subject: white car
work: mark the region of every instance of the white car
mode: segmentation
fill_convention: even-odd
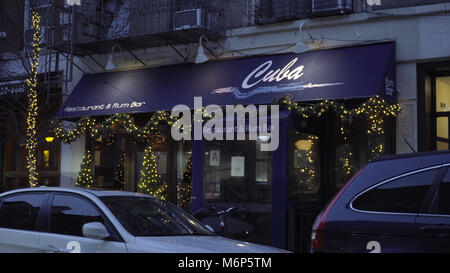
[[[85,253],[104,252],[127,253],[148,252],[161,253],[168,252],[191,253],[199,252],[204,253],[210,252],[227,253],[283,253],[288,251],[265,246],[232,240],[215,235],[204,225],[183,210],[170,203],[144,194],[116,191],[101,191],[70,188],[48,187],[40,187],[10,191],[0,194],[0,252],[64,252]]]

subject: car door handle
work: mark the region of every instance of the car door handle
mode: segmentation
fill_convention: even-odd
[[[39,249],[43,252],[50,253],[69,253],[70,250],[62,249],[60,249],[56,247],[51,245],[47,245],[47,246],[42,247]]]
[[[443,234],[450,233],[450,226],[446,225],[426,225],[428,226],[423,226],[419,229],[421,229],[421,231],[428,233],[438,233]]]

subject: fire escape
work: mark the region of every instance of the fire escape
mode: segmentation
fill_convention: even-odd
[[[201,35],[206,35],[209,40],[217,40],[224,36],[224,31],[234,23],[226,11],[232,1],[212,0],[207,1],[197,0],[81,0],[81,6],[72,7],[72,24],[71,28],[72,44],[71,48],[73,56],[82,56],[109,53],[115,45],[120,45],[121,49],[129,51],[136,49],[148,48],[162,46],[172,46],[176,44],[183,44],[196,43]]]

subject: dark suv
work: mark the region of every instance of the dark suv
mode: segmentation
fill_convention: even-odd
[[[312,229],[311,252],[450,252],[450,151],[442,152],[419,153],[381,157],[372,161],[357,173],[330,201],[316,219]]]

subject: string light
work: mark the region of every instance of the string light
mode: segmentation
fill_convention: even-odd
[[[115,114],[109,117],[100,123],[96,123],[94,119],[90,117],[82,117],[76,124],[74,129],[70,131],[63,129],[61,121],[51,121],[52,130],[57,138],[63,142],[69,144],[77,140],[82,134],[87,133],[92,137],[96,139],[107,131],[112,129],[113,126],[117,126],[117,128],[123,128],[127,133],[132,135],[141,141],[148,142],[152,135],[160,134],[158,127],[163,124],[172,125],[175,120],[168,112],[162,111],[156,111],[150,118],[146,125],[142,128],[138,128],[135,124],[132,117],[128,114]]]
[[[192,154],[188,159],[185,166],[183,173],[183,177],[182,181],[178,182],[177,185],[177,205],[182,208],[186,208],[188,207],[191,196],[192,184],[191,186],[192,166]]]
[[[89,189],[94,185],[93,171],[92,168],[92,161],[93,157],[91,149],[87,149],[84,154],[78,175],[77,182],[76,180],[75,186],[79,187],[83,187]]]
[[[161,199],[166,200],[167,198],[167,184],[163,182],[160,174],[158,173],[157,160],[150,145],[148,144],[144,152],[144,158],[140,175],[138,186],[138,191]]]
[[[76,124],[75,128],[71,131],[67,131],[62,128],[62,123],[57,121],[52,121],[52,130],[57,138],[66,143],[71,143],[77,140],[82,134],[87,133],[90,137],[97,138],[108,130],[115,126],[123,128],[128,133],[132,135],[138,140],[147,143],[141,174],[141,178],[138,187],[140,191],[165,199],[166,197],[167,185],[161,181],[161,178],[157,171],[157,162],[149,143],[154,135],[160,135],[159,126],[164,123],[171,126],[177,120],[165,111],[157,111],[151,115],[146,125],[140,128],[135,124],[132,117],[128,114],[114,114],[101,123],[96,123],[94,119],[90,117],[82,117]],[[281,98],[278,104],[306,119],[313,117],[320,117],[329,111],[334,111],[341,120],[340,134],[344,137],[344,141],[348,140],[346,134],[345,125],[350,122],[355,118],[365,118],[368,122],[367,134],[374,136],[384,135],[383,125],[386,117],[396,117],[401,110],[399,104],[390,104],[378,96],[367,100],[356,107],[349,109],[341,102],[325,100],[313,105],[303,106],[288,97]],[[178,198],[181,205],[186,206],[189,201],[191,187],[190,183],[183,185],[177,184],[179,194]],[[345,173],[349,175],[352,171],[350,162],[352,154],[350,151],[347,156],[343,161],[343,166]],[[380,144],[371,149],[372,156],[382,155],[384,149],[384,145]],[[203,122],[208,118],[213,118],[212,114],[207,112],[202,108],[193,110],[202,112],[202,119],[197,121]],[[191,162],[191,158],[186,165],[185,172],[189,172]],[[186,133],[191,131],[185,129],[180,126],[178,129]],[[314,177],[316,173],[309,173],[310,177]],[[307,156],[308,160],[313,163],[311,157]],[[112,143],[107,139],[107,144]]]
[[[401,110],[399,104],[393,104],[389,103],[378,95],[368,99],[356,107],[349,109],[342,103],[335,101],[329,101],[327,100],[307,106],[303,106],[288,97],[284,97],[278,102],[280,106],[284,107],[290,111],[294,111],[301,117],[306,119],[310,117],[321,117],[326,112],[331,111],[336,113],[341,120],[341,126],[340,131],[344,138],[344,141],[348,140],[345,129],[345,124],[350,123],[356,118],[361,118],[367,120],[368,124],[367,132],[372,138],[384,135],[384,123],[387,118],[392,117],[397,117]],[[382,155],[384,152],[384,146],[380,144],[375,147],[371,148],[371,158]],[[345,162],[350,162],[351,153],[349,153],[348,158],[343,161]]]
[[[120,157],[119,162],[116,167],[115,173],[114,174],[113,181],[114,185],[119,187],[120,190],[124,190],[124,169],[125,155],[123,152]]]
[[[36,122],[38,110],[37,91],[37,73],[39,62],[40,50],[41,52],[40,41],[41,33],[40,22],[41,18],[38,12],[33,11],[32,16],[33,42],[32,58],[30,78],[26,81],[29,91],[27,96],[28,102],[27,121],[26,119],[27,127],[26,149],[27,151],[27,166],[29,178],[29,185],[35,188],[38,184],[38,173],[36,167],[37,163],[36,156],[36,148],[37,144],[36,131]]]

